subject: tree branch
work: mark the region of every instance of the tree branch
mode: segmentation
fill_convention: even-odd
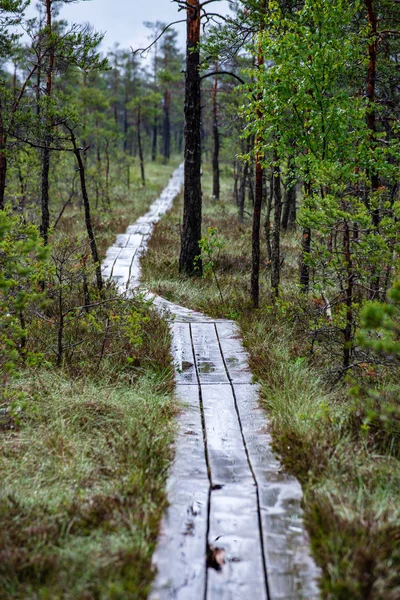
[[[157,42],[170,27],[176,24],[181,23],[185,23],[187,19],[182,19],[169,23],[156,38],[152,41],[150,45],[145,48],[141,48],[134,50],[133,50],[132,46],[131,48],[133,55],[134,55],[139,52],[140,52],[142,57],[144,53],[149,51]]]
[[[214,71],[216,72],[207,73],[204,75],[200,77],[200,82],[201,81],[209,77],[215,76],[218,75],[228,75],[238,80],[241,84],[245,85],[245,81],[239,77],[239,76],[232,72],[228,71]]]

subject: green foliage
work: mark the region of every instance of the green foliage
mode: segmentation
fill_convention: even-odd
[[[18,215],[14,215],[7,210],[2,210],[0,214],[0,370],[6,375],[15,372],[17,367],[26,357],[26,331],[27,310],[43,302],[44,294],[41,288],[41,283],[49,272],[49,259],[50,249],[44,247],[38,229],[35,225],[25,223],[22,217]]]
[[[200,262],[202,264],[203,274],[203,278],[210,274],[213,276],[222,302],[224,301],[222,292],[216,271],[216,267],[219,253],[224,248],[224,241],[219,237],[218,228],[208,227],[207,234],[200,239],[199,244],[202,251],[200,255],[196,256],[194,262],[196,270]]]
[[[367,434],[371,434],[380,447],[389,448],[390,452],[398,455],[400,451],[400,388],[398,381],[400,358],[400,283],[398,280],[388,294],[392,303],[368,302],[361,311],[361,322],[362,328],[357,340],[361,347],[372,350],[376,362],[383,364],[387,372],[387,382],[373,385],[367,382],[362,382],[354,386],[350,393],[357,399],[356,407],[362,430]],[[371,375],[375,375],[375,370],[370,368]]]
[[[398,280],[388,294],[391,303],[370,302],[365,305],[361,313],[362,325],[364,332],[359,335],[359,343],[368,348],[373,349],[375,353],[398,363],[400,360],[400,283]]]

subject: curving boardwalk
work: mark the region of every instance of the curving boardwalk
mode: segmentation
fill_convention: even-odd
[[[279,461],[272,451],[266,416],[257,403],[257,386],[252,383],[252,377],[236,325],[231,321],[211,318],[156,297],[155,304],[169,311],[175,366],[176,392],[184,407],[180,416],[175,458],[168,481],[169,506],[163,518],[158,544],[153,559],[157,572],[150,600],[291,600],[319,598],[317,585],[318,571],[310,555],[308,538],[302,521],[301,500],[301,487],[297,480],[283,472]],[[140,273],[139,259],[145,248],[154,223],[169,209],[182,186],[183,170],[182,165],[174,173],[167,187],[145,215],[120,236],[108,251],[103,266],[104,275],[116,280],[121,291],[128,293],[130,288],[138,286]]]

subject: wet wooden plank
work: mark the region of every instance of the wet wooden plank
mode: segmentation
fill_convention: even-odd
[[[215,324],[217,330],[218,336],[225,362],[229,375],[231,381],[235,383],[251,383],[253,377],[248,364],[248,354],[244,349],[240,338],[238,326],[230,321],[222,321]]]
[[[167,489],[169,504],[162,522],[159,541],[152,560],[157,572],[150,600],[200,600],[204,598],[206,575],[206,549],[209,482],[205,457],[199,402],[199,391],[197,387],[180,385],[177,389],[178,397],[184,403],[185,408],[179,418],[179,432],[176,443],[176,456],[170,472]]]
[[[266,588],[263,565],[256,490],[253,477],[249,467],[238,420],[230,384],[224,385],[207,385],[201,386],[206,432],[208,454],[212,483],[209,529],[209,544],[213,547],[223,548],[225,555],[225,563],[219,571],[212,568],[208,568],[208,581],[207,600],[223,598],[238,598],[257,591],[257,598],[266,599]]]
[[[301,505],[302,495],[301,487],[297,479],[285,473],[271,446],[272,442],[265,413],[258,404],[257,385],[239,385],[234,387],[244,435],[249,456],[258,484],[261,510],[266,562],[271,600],[278,600],[290,598],[304,598],[313,599],[319,597],[317,582],[319,571],[310,554],[309,539],[303,522]]]
[[[115,246],[122,248],[126,247],[127,242],[128,243],[130,235],[126,234],[118,234],[115,242],[114,245]]]
[[[185,323],[171,323],[170,327],[172,336],[172,340],[171,349],[174,361],[175,371],[175,380],[177,384],[197,384],[197,377],[191,341],[190,328],[189,324]]]
[[[213,323],[195,323],[191,323],[191,328],[193,344],[200,383],[228,383],[228,379],[224,363],[222,358],[218,341]]]
[[[207,600],[239,598],[256,598],[262,600],[267,600],[267,596],[258,526],[256,488],[249,481],[232,484],[227,484],[220,490],[213,490],[211,496],[209,534],[209,542],[211,546],[225,549],[225,562],[219,572],[212,568],[208,568],[208,579]]]
[[[133,260],[137,249],[134,247],[126,247],[121,249],[119,254],[116,260],[117,263],[125,265],[129,267],[130,267],[131,264]]]
[[[129,235],[129,238],[126,245],[127,248],[134,248],[136,249],[142,244],[144,235],[140,233],[136,233]]]
[[[117,260],[114,265],[112,273],[112,279],[116,281],[119,286],[126,286],[129,280],[130,269],[130,265],[123,262],[120,262]]]

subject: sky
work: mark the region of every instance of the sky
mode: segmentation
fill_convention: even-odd
[[[178,6],[170,0],[89,0],[62,6],[60,16],[70,22],[81,23],[89,22],[98,31],[105,33],[102,49],[105,51],[112,48],[118,42],[121,48],[139,48],[148,45],[150,32],[142,23],[146,21],[154,22],[159,21],[167,23],[185,18],[184,11],[178,12]],[[176,26],[179,36],[179,43],[183,49],[185,36],[185,23]],[[35,15],[36,0],[31,0],[31,5],[25,14],[30,17]],[[223,15],[229,11],[227,2],[221,1],[218,9]]]

